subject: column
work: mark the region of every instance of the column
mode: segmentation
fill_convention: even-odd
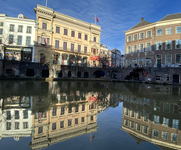
[[[59,64],[62,65],[62,54],[60,54],[59,59]]]
[[[67,65],[69,65],[69,56],[68,54],[67,61]]]

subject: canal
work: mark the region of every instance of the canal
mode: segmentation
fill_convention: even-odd
[[[30,81],[0,81],[0,150],[9,150],[13,149],[22,150],[30,149],[34,150],[43,149],[52,149],[57,150],[61,149],[92,150],[90,149],[98,150],[102,149],[107,150],[113,149],[114,150],[121,149],[128,150],[132,149],[137,150],[181,149],[181,126],[180,122],[181,102],[181,87],[177,86],[165,85],[147,84],[129,83],[82,81],[72,82],[68,81],[56,82]]]

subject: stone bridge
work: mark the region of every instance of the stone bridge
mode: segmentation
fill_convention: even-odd
[[[54,77],[57,78],[88,78],[105,78],[109,79],[111,78],[115,79],[119,79],[120,75],[120,73],[121,69],[119,68],[95,68],[85,67],[77,66],[57,65],[56,67],[55,65]]]

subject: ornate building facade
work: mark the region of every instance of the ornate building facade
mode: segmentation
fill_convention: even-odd
[[[36,62],[41,62],[43,63],[53,59],[55,63],[62,65],[81,66],[85,66],[90,67],[95,65],[98,66],[99,64],[100,42],[101,27],[97,25],[90,23],[85,22],[69,16],[57,12],[50,8],[45,7],[37,4],[37,8],[33,8],[36,14],[36,32],[35,39],[36,43],[35,50],[35,58]]]

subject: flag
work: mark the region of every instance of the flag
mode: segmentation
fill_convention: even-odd
[[[95,15],[95,19],[98,23],[100,21],[98,19]]]
[[[91,143],[92,141],[93,140],[95,136],[94,135],[91,139]]]
[[[44,37],[43,36],[43,40],[45,44],[46,47],[46,41]]]

